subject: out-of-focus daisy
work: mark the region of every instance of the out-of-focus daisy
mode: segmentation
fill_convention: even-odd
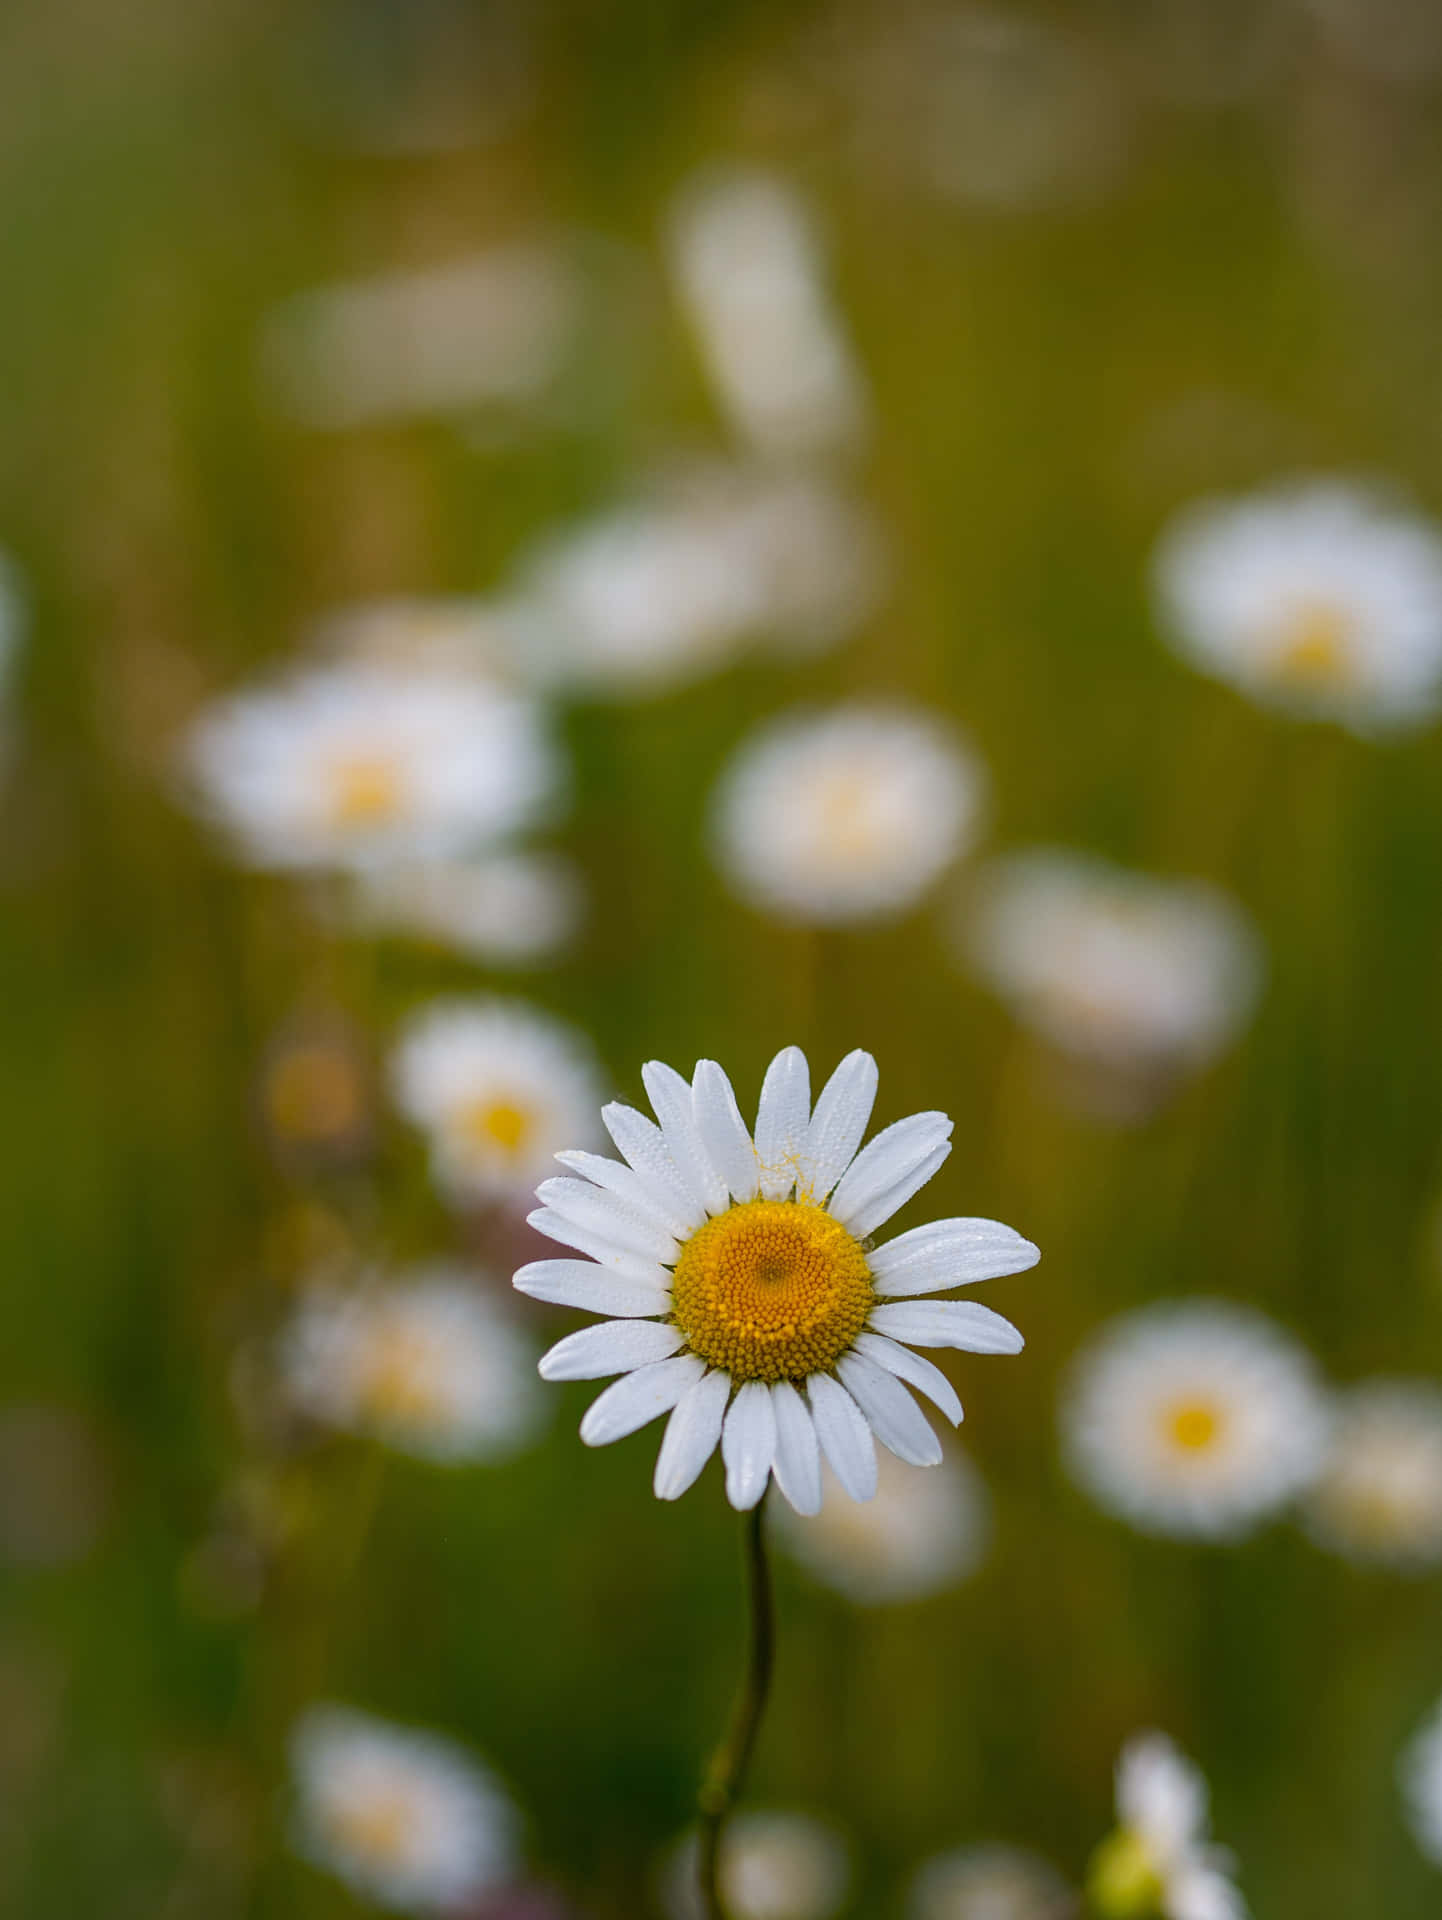
[[[884,542],[875,521],[851,498],[811,477],[788,475],[751,481],[740,476],[731,488],[741,544],[761,583],[762,619],[771,651],[792,655],[817,653],[853,633],[875,609],[887,582]]]
[[[867,411],[863,387],[825,289],[817,237],[804,203],[786,183],[762,173],[734,172],[703,176],[686,185],[674,204],[669,225],[672,269],[699,339],[706,366],[732,425],[757,451],[769,457],[811,455],[851,445],[864,429]]]
[[[468,677],[360,664],[309,668],[277,684],[220,700],[203,712],[187,741],[187,761],[200,806],[230,835],[242,857],[259,867],[363,869],[387,861],[466,853],[530,823],[555,789],[558,767],[535,703]]]
[[[1146,1532],[1224,1540],[1238,1538],[1303,1490],[1319,1472],[1327,1443],[1328,1410],[1311,1362],[1290,1337],[1252,1310],[1213,1301],[1184,1301],[1147,1307],[1106,1326],[1077,1360],[1060,1409],[1064,1451],[1074,1476],[1099,1504]]]
[[[339,1705],[310,1708],[292,1735],[291,1758],[297,1797],[295,1844],[304,1856],[369,1898],[398,1912],[449,1912],[508,1878],[515,1860],[517,1819],[511,1802],[487,1770],[459,1745],[433,1733],[396,1726]]]
[[[498,853],[476,859],[390,865],[358,875],[356,909],[362,923],[378,930],[411,934],[495,965],[527,966],[551,955],[573,936],[581,914],[581,887],[575,868],[560,855],[518,852]]]
[[[515,1275],[516,1287],[537,1298],[615,1317],[563,1338],[540,1362],[545,1379],[576,1380],[624,1376],[595,1400],[580,1427],[586,1444],[608,1444],[670,1412],[653,1482],[658,1498],[675,1499],[693,1483],[720,1444],[728,1498],[739,1511],[756,1506],[773,1475],[799,1514],[820,1509],[822,1454],[852,1499],[870,1500],[878,1484],[874,1438],[912,1465],[939,1464],[942,1446],[902,1383],[929,1397],[955,1425],[962,1413],[954,1388],[938,1368],[909,1350],[912,1344],[990,1353],[1019,1352],[1022,1336],[999,1315],[977,1304],[916,1299],[1034,1266],[1039,1250],[1008,1227],[979,1218],[936,1221],[872,1249],[869,1238],[931,1178],[950,1153],[951,1120],[937,1111],[914,1115],[885,1129],[858,1153],[878,1084],[875,1061],[859,1049],[843,1060],[812,1107],[806,1057],[794,1046],[777,1055],[764,1077],[753,1144],[724,1071],[713,1061],[698,1062],[692,1082],[656,1061],[641,1076],[660,1125],[617,1103],[601,1114],[625,1164],[575,1151],[558,1156],[574,1175],[543,1182],[532,1226],[587,1258],[534,1262]]]
[[[1027,1851],[1003,1845],[981,1845],[957,1849],[924,1862],[913,1884],[907,1910],[908,1920],[1069,1920],[1077,1908],[1065,1883],[1048,1863]]]
[[[802,1519],[782,1510],[782,1541],[788,1551],[817,1578],[862,1606],[907,1601],[940,1591],[971,1574],[986,1555],[990,1533],[990,1505],[985,1486],[969,1460],[952,1449],[933,1474],[913,1474],[888,1454],[878,1455],[878,1490],[874,1500],[861,1505],[848,1498],[828,1467],[823,1466],[823,1504],[817,1516]]]
[[[1442,1562],[1442,1392],[1428,1382],[1378,1379],[1362,1383],[1335,1400],[1332,1434],[1326,1462],[1309,1500],[1309,1527],[1320,1543],[1351,1558],[1417,1570]]]
[[[1233,1879],[1234,1863],[1229,1851],[1208,1843],[1208,1786],[1203,1776],[1162,1733],[1146,1733],[1130,1739],[1119,1758],[1116,1779],[1117,1830],[1098,1850],[1089,1872],[1088,1891],[1096,1911],[1108,1920],[1133,1920],[1160,1913],[1164,1920],[1246,1920],[1247,1907]]]
[[[1255,1004],[1261,976],[1260,944],[1236,903],[1203,883],[1158,881],[1097,859],[1045,848],[997,861],[981,876],[965,932],[973,964],[1026,1025],[1065,1055],[1127,1073],[1166,1072],[1207,1062],[1232,1038]]]
[[[269,393],[279,410],[302,424],[324,428],[348,428],[386,420],[453,414],[484,406],[532,404],[555,379],[569,350],[578,319],[579,282],[572,262],[556,247],[520,242],[420,271],[400,271],[326,286],[296,295],[271,314],[262,338],[262,367]]]
[[[372,1134],[372,1105],[370,1077],[356,1037],[342,1020],[317,1015],[290,1022],[268,1047],[260,1076],[259,1105],[267,1139],[281,1161],[346,1161],[368,1149]]]
[[[400,1110],[428,1134],[436,1179],[457,1202],[484,1202],[516,1197],[532,1187],[564,1144],[597,1139],[596,1112],[601,1097],[599,1073],[588,1045],[574,1029],[519,1002],[480,999],[437,1002],[412,1015],[403,1029],[392,1059],[392,1083]]]
[[[728,1822],[722,1846],[718,1885],[727,1911],[736,1920],[828,1920],[845,1902],[850,1880],[848,1852],[843,1840],[828,1826],[805,1814],[767,1810],[741,1811]],[[696,1886],[694,1835],[677,1847],[664,1878],[664,1900],[670,1920],[704,1920]]]
[[[1408,1816],[1418,1846],[1433,1863],[1442,1868],[1442,1705],[1438,1705],[1404,1750],[1399,1763],[1398,1773]]]
[[[367,1433],[403,1451],[444,1462],[505,1457],[533,1435],[542,1413],[530,1340],[460,1271],[434,1266],[392,1284],[372,1284],[352,1292],[320,1287],[303,1301],[284,1339],[283,1369],[289,1400],[312,1417],[348,1431]]]
[[[982,766],[942,723],[922,712],[857,701],[826,712],[784,716],[744,741],[724,771],[715,796],[712,838],[717,861],[737,892],[759,908],[790,920],[835,924],[898,915],[916,902],[947,865],[965,850],[977,828],[985,784]]]
[[[364,663],[394,671],[431,672],[475,677],[503,686],[516,678],[516,655],[523,642],[518,616],[510,604],[469,596],[391,597],[359,602],[331,610],[313,624],[306,638],[313,651],[353,665]]]
[[[1442,536],[1432,523],[1354,485],[1318,482],[1233,501],[1204,501],[1184,511],[1165,533],[1155,554],[1154,573],[1160,614],[1172,643],[1193,665],[1256,698],[1302,716],[1338,720],[1360,732],[1415,725],[1435,712],[1442,680]]]

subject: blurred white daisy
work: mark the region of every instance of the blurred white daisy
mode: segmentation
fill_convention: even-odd
[[[1231,1040],[1254,1007],[1262,975],[1261,944],[1238,905],[1203,882],[1155,880],[1092,857],[1042,848],[995,862],[980,877],[964,932],[974,966],[1029,1028],[1065,1055],[1126,1073],[1163,1073],[1208,1062]]]
[[[953,1449],[944,1456],[935,1473],[913,1474],[886,1452],[878,1456],[878,1487],[875,1499],[861,1505],[848,1498],[828,1467],[823,1465],[823,1501],[820,1513],[806,1519],[781,1510],[780,1543],[815,1577],[860,1605],[879,1605],[916,1599],[947,1588],[971,1574],[985,1557],[990,1537],[990,1503],[984,1483],[969,1459]]]
[[[1165,532],[1155,554],[1154,575],[1161,619],[1176,649],[1195,666],[1261,700],[1302,716],[1337,720],[1361,732],[1414,725],[1435,712],[1442,683],[1442,534],[1428,521],[1361,487],[1320,481],[1233,501],[1204,501],[1185,510]]]
[[[733,428],[759,453],[768,457],[808,456],[847,448],[863,434],[867,416],[866,395],[826,288],[816,231],[804,202],[792,188],[776,178],[756,172],[721,172],[695,178],[682,189],[671,210],[669,241],[672,270],[696,332],[708,372]]]
[[[353,665],[364,663],[396,671],[426,672],[470,676],[502,687],[517,679],[517,653],[524,643],[521,621],[509,603],[464,595],[378,598],[334,608],[314,622],[306,638],[314,651]]]
[[[582,911],[581,883],[574,866],[560,855],[517,851],[496,853],[471,860],[450,860],[386,865],[357,876],[356,913],[362,924],[373,929],[408,934],[498,966],[524,966],[545,959],[564,946],[575,933]]]
[[[1195,1300],[1155,1304],[1105,1326],[1076,1361],[1061,1406],[1062,1443],[1072,1473],[1099,1504],[1145,1532],[1226,1540],[1239,1537],[1310,1485],[1321,1467],[1327,1440],[1327,1406],[1310,1360],[1289,1336],[1257,1313],[1228,1303]]]
[[[966,850],[976,832],[986,783],[982,766],[942,722],[923,712],[857,701],[825,712],[790,715],[766,724],[741,744],[723,772],[713,802],[712,838],[717,861],[737,892],[758,908],[795,921],[838,924],[897,915],[915,904],[946,866]]]
[[[1404,1749],[1399,1764],[1398,1773],[1408,1816],[1418,1846],[1433,1863],[1442,1868],[1442,1705],[1439,1705]]]
[[[516,1001],[480,999],[435,1002],[411,1016],[403,1028],[390,1063],[394,1095],[403,1114],[428,1134],[435,1178],[457,1202],[484,1202],[517,1197],[532,1187],[564,1144],[597,1139],[596,1111],[601,1099],[600,1076],[588,1043],[568,1025]]]
[[[279,411],[307,427],[346,428],[412,417],[445,416],[487,406],[533,404],[557,378],[571,346],[579,319],[580,284],[573,262],[553,245],[523,241],[418,271],[395,271],[325,286],[293,296],[269,315],[261,340],[261,369],[270,398]]]
[[[907,1909],[907,1920],[1069,1920],[1077,1908],[1065,1883],[1048,1863],[1027,1851],[1003,1845],[980,1845],[957,1849],[925,1862],[914,1880]]]
[[[1199,1770],[1179,1753],[1167,1736],[1154,1732],[1135,1736],[1122,1751],[1116,1771],[1117,1830],[1098,1850],[1089,1872],[1088,1893],[1097,1912],[1107,1920],[1137,1920],[1159,1913],[1166,1920],[1246,1920],[1247,1907],[1233,1879],[1234,1861],[1229,1852],[1208,1842],[1209,1787]]]
[[[242,857],[258,867],[363,869],[386,861],[446,856],[471,851],[530,823],[557,786],[558,766],[535,702],[465,676],[358,663],[308,668],[270,686],[221,699],[202,712],[185,745],[188,767],[198,806],[230,835]]]
[[[1330,1445],[1322,1474],[1311,1492],[1308,1511],[1310,1530],[1321,1544],[1354,1559],[1419,1571],[1442,1562],[1442,1391],[1425,1381],[1378,1379],[1362,1383],[1336,1398]]]
[[[368,1434],[403,1451],[442,1462],[502,1458],[522,1447],[535,1431],[543,1412],[535,1379],[533,1344],[462,1271],[431,1266],[390,1284],[371,1284],[349,1292],[320,1286],[302,1302],[283,1340],[282,1370],[289,1401],[314,1418],[344,1430]]]
[[[563,1338],[540,1362],[543,1378],[568,1381],[624,1375],[594,1401],[579,1429],[587,1445],[608,1444],[670,1412],[653,1480],[658,1498],[675,1499],[693,1483],[720,1444],[728,1498],[739,1511],[756,1506],[773,1475],[799,1514],[819,1511],[822,1455],[852,1499],[870,1500],[879,1484],[873,1435],[901,1459],[920,1466],[940,1463],[941,1444],[902,1383],[915,1387],[956,1424],[962,1408],[948,1379],[909,1345],[1015,1354],[1022,1337],[1005,1319],[979,1304],[914,1299],[1034,1266],[1039,1251],[1009,1227],[978,1218],[936,1221],[871,1250],[869,1237],[931,1179],[949,1155],[952,1122],[941,1112],[916,1114],[885,1129],[858,1153],[877,1089],[876,1062],[859,1049],[843,1060],[812,1107],[807,1059],[795,1046],[776,1055],[764,1078],[753,1144],[724,1071],[713,1061],[698,1062],[692,1082],[655,1061],[641,1075],[660,1125],[617,1103],[601,1115],[626,1164],[575,1151],[558,1155],[576,1176],[548,1180],[537,1190],[544,1207],[528,1217],[535,1229],[588,1257],[536,1262],[516,1273],[515,1286],[534,1297],[615,1317]]]
[[[850,1871],[847,1847],[834,1830],[806,1814],[754,1809],[736,1814],[727,1824],[722,1845],[718,1886],[731,1920],[826,1920],[840,1910],[849,1891]],[[696,1838],[690,1835],[674,1852],[664,1877],[663,1898],[670,1920],[704,1920],[696,1884]]]
[[[322,1705],[303,1714],[292,1735],[291,1756],[297,1799],[295,1843],[302,1855],[377,1903],[399,1912],[450,1912],[508,1877],[516,1860],[516,1815],[510,1800],[485,1768],[459,1745],[433,1733],[396,1726],[342,1706]]]

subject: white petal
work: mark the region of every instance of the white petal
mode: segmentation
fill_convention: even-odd
[[[1000,1315],[977,1303],[920,1301],[881,1305],[873,1309],[868,1322],[872,1328],[899,1341],[919,1346],[948,1347],[984,1354],[1015,1354],[1022,1350],[1024,1343],[1021,1333]]]
[[[894,1183],[865,1205],[854,1208],[847,1224],[850,1232],[858,1239],[864,1239],[904,1206],[935,1174],[951,1154],[950,1142],[942,1142],[905,1176]]]
[[[653,1486],[657,1497],[668,1501],[678,1498],[696,1481],[719,1442],[731,1384],[730,1375],[715,1369],[688,1390],[671,1415],[656,1464]]]
[[[695,1355],[683,1354],[635,1369],[610,1385],[594,1400],[580,1424],[580,1438],[589,1446],[605,1445],[632,1433],[672,1408],[705,1373],[705,1364]]]
[[[706,1151],[735,1200],[745,1202],[757,1197],[759,1170],[755,1149],[741,1116],[732,1085],[718,1062],[703,1060],[697,1063],[692,1085],[693,1118]]]
[[[760,1167],[760,1190],[764,1199],[782,1199],[803,1180],[802,1164],[810,1118],[809,1068],[802,1050],[793,1046],[781,1050],[768,1067],[759,1099],[755,1141]]]
[[[555,1154],[556,1160],[599,1187],[614,1193],[634,1211],[657,1219],[678,1239],[686,1239],[703,1218],[677,1185],[668,1190],[658,1181],[647,1181],[625,1162],[578,1150],[566,1150]]]
[[[1041,1258],[1037,1247],[1004,1224],[980,1218],[956,1218],[931,1222],[905,1233],[869,1254],[868,1261],[878,1295],[907,1296],[936,1292],[1030,1269]]]
[[[873,1498],[877,1487],[877,1464],[870,1426],[850,1395],[829,1375],[815,1374],[807,1379],[808,1397],[820,1446],[846,1492],[857,1502]]]
[[[617,1195],[577,1178],[555,1177],[540,1182],[536,1197],[562,1218],[638,1255],[666,1264],[674,1262],[680,1252],[674,1236],[652,1216],[638,1213]]]
[[[590,1261],[550,1260],[529,1263],[514,1275],[512,1285],[530,1297],[556,1305],[578,1308],[607,1316],[633,1318],[662,1315],[670,1312],[671,1296],[666,1282],[669,1278],[660,1267],[654,1268],[655,1284],[616,1275]]]
[[[580,1225],[548,1207],[542,1207],[527,1214],[527,1222],[539,1233],[590,1257],[611,1271],[626,1277],[649,1281],[656,1271],[656,1262],[618,1244],[605,1234]]]
[[[780,1382],[769,1388],[776,1431],[774,1473],[782,1493],[798,1514],[809,1517],[820,1510],[822,1499],[818,1444],[812,1417],[802,1397],[790,1383]]]
[[[836,1371],[868,1420],[877,1438],[902,1460],[917,1466],[937,1465],[942,1459],[942,1446],[914,1400],[897,1378],[860,1353],[850,1352],[840,1357]]]
[[[601,1117],[617,1148],[658,1202],[690,1221],[693,1229],[704,1221],[706,1214],[703,1202],[692,1194],[673,1161],[662,1132],[653,1122],[634,1108],[615,1101],[603,1107]]]
[[[878,1083],[878,1069],[873,1057],[859,1048],[843,1058],[819,1096],[808,1127],[805,1152],[813,1198],[821,1201],[836,1184],[857,1153],[871,1115]]]
[[[769,1390],[763,1382],[749,1381],[740,1388],[726,1415],[721,1441],[726,1473],[726,1490],[729,1503],[740,1512],[755,1506],[767,1486],[775,1453],[776,1427]]]
[[[873,1138],[852,1163],[834,1190],[828,1211],[853,1233],[852,1218],[923,1163],[938,1145],[950,1138],[952,1122],[940,1112],[924,1112],[897,1121]]]
[[[643,1066],[642,1077],[671,1157],[689,1193],[712,1215],[725,1210],[730,1201],[726,1185],[705,1149],[693,1117],[690,1085],[681,1075],[664,1063],[652,1061]]]
[[[927,1396],[956,1427],[964,1418],[962,1405],[954,1388],[943,1372],[932,1362],[878,1333],[863,1331],[855,1340],[855,1349]]]
[[[675,1326],[650,1321],[617,1320],[600,1323],[564,1337],[541,1358],[538,1370],[544,1379],[552,1381],[594,1379],[631,1371],[668,1357],[684,1344],[684,1337]]]

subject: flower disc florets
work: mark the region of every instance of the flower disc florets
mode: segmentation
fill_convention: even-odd
[[[757,1200],[733,1207],[708,1221],[685,1243],[674,1271],[672,1316],[690,1351],[739,1380],[797,1380],[829,1370],[865,1325],[876,1296],[864,1254],[858,1241],[822,1208],[797,1202]]]

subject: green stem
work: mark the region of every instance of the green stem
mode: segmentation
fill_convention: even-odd
[[[700,1817],[698,1865],[702,1911],[706,1920],[728,1920],[718,1884],[720,1853],[725,1826],[741,1792],[767,1702],[774,1663],[774,1614],[763,1526],[765,1497],[743,1517],[743,1551],[747,1604],[747,1647],[742,1683],[729,1730],[712,1757],[698,1800]]]

